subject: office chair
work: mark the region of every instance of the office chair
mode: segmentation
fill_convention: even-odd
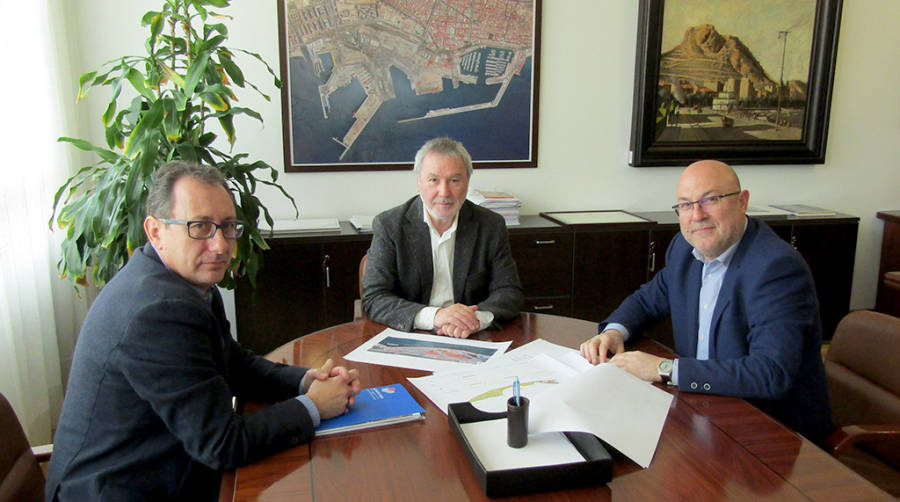
[[[44,490],[45,478],[38,462],[46,462],[50,458],[52,447],[40,447],[33,450],[30,446],[20,423],[7,399],[0,392],[0,435],[3,439],[3,445],[0,449],[0,502],[42,502],[44,498]]]
[[[363,293],[363,283],[362,283],[367,260],[367,254],[364,254],[360,261],[358,273],[358,278],[359,298],[354,301],[354,321],[367,319],[362,303]]]
[[[900,366],[896,362],[900,356],[900,318],[876,312],[860,310],[849,313],[841,321],[836,329],[826,356],[825,367],[833,422],[837,428],[826,441],[832,455],[870,481],[896,497],[900,496]]]

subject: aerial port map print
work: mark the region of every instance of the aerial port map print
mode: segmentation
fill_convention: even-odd
[[[287,170],[294,171],[390,169],[409,169],[416,150],[427,140],[438,135],[448,135],[464,143],[476,163],[496,163],[484,167],[534,167],[536,82],[535,46],[540,2],[533,0],[347,0],[285,0],[281,19],[283,92]]]

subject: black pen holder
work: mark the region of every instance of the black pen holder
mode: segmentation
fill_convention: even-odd
[[[519,398],[519,404],[516,404],[516,397],[510,397],[507,402],[507,443],[510,447],[519,448],[526,446],[528,439],[528,416],[529,402],[528,398],[522,397]]]

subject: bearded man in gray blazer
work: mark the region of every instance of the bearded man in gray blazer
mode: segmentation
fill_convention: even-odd
[[[496,327],[518,315],[523,303],[523,294],[514,260],[511,255],[505,222],[501,215],[465,200],[473,170],[471,157],[462,144],[447,137],[431,139],[421,147],[415,156],[418,195],[398,206],[380,214],[373,220],[373,240],[369,250],[363,281],[363,303],[366,314],[372,320],[402,331],[417,329],[432,330],[439,334],[463,338],[489,327]]]

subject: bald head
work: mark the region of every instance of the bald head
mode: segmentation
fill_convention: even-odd
[[[740,182],[736,173],[728,164],[717,160],[700,160],[689,165],[682,173],[679,179],[678,185],[679,189],[683,184],[696,183],[699,179],[714,185],[721,185],[722,193],[729,193],[741,190]]]
[[[740,182],[735,172],[729,165],[717,160],[701,160],[690,165],[684,170],[679,179],[676,190],[677,201],[681,204],[689,202],[687,209],[679,209],[679,219],[682,235],[693,246],[710,262],[739,240],[744,231],[750,192],[741,189]]]

